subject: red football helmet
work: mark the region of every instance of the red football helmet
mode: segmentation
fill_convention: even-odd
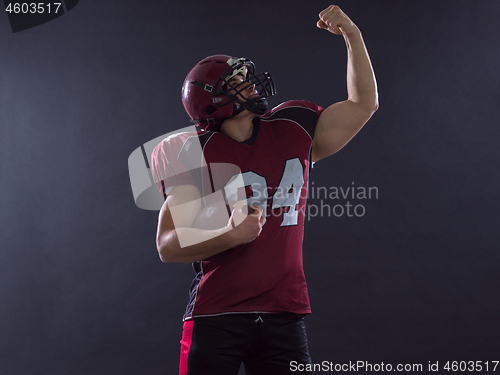
[[[246,109],[258,115],[264,114],[267,110],[268,105],[266,97],[275,95],[276,91],[274,83],[270,74],[266,72],[258,75],[254,74],[255,66],[253,62],[247,59],[232,57],[225,55],[214,55],[201,60],[189,73],[184,82],[182,92],[182,102],[188,114],[196,125],[204,130],[208,130],[216,124],[241,112]],[[259,94],[258,97],[246,99],[239,94],[250,85],[254,85]],[[232,85],[228,81],[238,73],[246,79],[237,85]]]

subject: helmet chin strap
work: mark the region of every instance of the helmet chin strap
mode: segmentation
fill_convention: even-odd
[[[246,109],[255,114],[259,116],[265,114],[267,110],[268,106],[268,100],[264,97],[258,97],[252,98],[243,101],[234,97],[233,106],[233,112],[231,116],[222,118],[217,118],[209,119],[210,121],[205,120],[204,122],[209,123],[221,123],[226,120],[232,118],[242,112]],[[190,121],[196,124],[200,122],[199,120],[192,120]]]
[[[238,99],[237,100],[233,107],[233,115],[230,117],[233,117],[240,113],[246,109],[253,113],[257,115],[261,115],[265,114],[268,108],[268,100],[264,97],[258,97],[256,98],[252,98],[248,99],[244,102]]]
[[[268,103],[266,98],[264,97],[258,97],[256,98],[251,98],[246,101],[244,105],[249,111],[254,113],[258,115],[262,115],[265,114],[268,108]]]

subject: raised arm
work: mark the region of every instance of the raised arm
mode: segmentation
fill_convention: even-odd
[[[350,141],[370,118],[378,108],[378,96],[376,80],[369,56],[359,29],[338,6],[331,5],[320,13],[317,27],[327,30],[336,35],[343,35],[345,40],[348,54],[347,75],[347,86],[348,96],[347,100],[333,104],[326,108],[319,117],[313,141],[312,160],[317,161],[338,151]]]

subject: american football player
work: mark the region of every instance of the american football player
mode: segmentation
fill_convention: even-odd
[[[202,60],[187,74],[182,91],[182,101],[188,114],[199,130],[191,132],[182,132],[161,142],[152,153],[152,169],[158,188],[166,199],[159,216],[157,235],[157,248],[162,262],[192,263],[195,275],[190,291],[190,299],[185,313],[181,349],[180,374],[237,374],[240,365],[244,362],[247,374],[290,374],[292,362],[311,374],[311,365],[303,317],[311,312],[302,261],[302,242],[308,178],[312,164],[339,151],[364,125],[378,108],[378,96],[375,76],[360,30],[338,6],[333,5],[320,12],[317,27],[344,37],[348,53],[347,80],[348,99],[324,108],[308,101],[298,100],[287,101],[269,111],[267,97],[277,94],[275,84],[269,72],[257,74],[252,60],[224,55],[213,55]],[[203,208],[218,201],[235,202],[227,213],[227,220],[221,228],[208,230],[196,228],[193,224]]]

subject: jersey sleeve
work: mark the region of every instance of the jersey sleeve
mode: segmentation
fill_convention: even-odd
[[[320,115],[324,110],[324,108],[310,101],[302,100],[292,100],[283,103],[273,109],[265,115],[265,118],[271,119],[278,118],[286,118],[294,121],[302,127],[309,135],[313,139],[316,125]]]
[[[171,189],[175,186],[180,185],[195,185],[191,174],[187,167],[182,162],[179,157],[189,135],[185,133],[181,133],[177,135],[169,137],[156,146],[151,155],[151,169],[153,178],[157,188],[162,195],[166,198]]]

